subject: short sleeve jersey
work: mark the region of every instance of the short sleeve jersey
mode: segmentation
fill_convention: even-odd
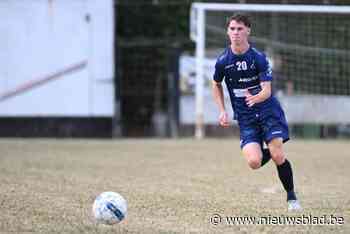
[[[238,115],[253,114],[265,107],[273,105],[275,98],[272,96],[263,102],[255,105],[251,108],[246,105],[245,100],[245,93],[247,89],[253,95],[258,93],[261,89],[260,82],[265,81],[272,81],[272,73],[271,68],[265,54],[252,47],[251,47],[243,54],[234,54],[229,46],[219,57],[216,62],[215,71],[213,78],[216,82],[220,82],[224,81],[227,87],[230,97],[233,109],[235,113],[235,118],[236,120]]]

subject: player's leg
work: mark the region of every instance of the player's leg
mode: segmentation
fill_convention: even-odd
[[[271,158],[271,156],[269,150],[263,148],[262,131],[262,129],[257,126],[253,124],[245,125],[241,124],[240,126],[240,130],[241,146],[242,152],[245,157],[247,161],[249,166],[253,169],[257,169],[266,164]]]
[[[274,161],[277,167],[278,175],[283,186],[287,193],[287,197],[288,207],[289,210],[300,210],[301,208],[296,196],[294,189],[293,172],[292,170],[291,163],[287,160],[283,151],[283,138],[279,137],[278,138],[274,138],[268,142],[268,148],[270,152],[272,160]]]
[[[294,190],[293,175],[291,166],[289,162],[285,157],[283,150],[283,145],[282,138],[273,138],[268,144],[268,146],[272,159],[275,163],[277,167],[278,173],[278,174],[283,185],[283,186],[287,192],[293,192]],[[294,195],[291,193],[287,200],[291,199],[295,200],[295,197],[289,197]]]
[[[242,149],[243,154],[245,157],[250,168],[252,169],[256,169],[260,168],[262,159],[262,154],[261,147],[260,143],[255,142],[252,142],[245,144]]]
[[[264,148],[263,145],[264,144],[261,144],[262,158],[261,162],[261,166],[265,165],[266,163],[270,161],[271,157],[271,156],[270,152],[268,148]]]
[[[289,132],[287,122],[283,111],[279,103],[275,103],[277,104],[271,109],[263,113],[262,124],[263,133],[265,142],[267,142],[268,148],[270,152],[272,160],[274,161],[277,167],[278,175],[280,179],[283,186],[287,193],[288,209],[293,210],[300,210],[301,208],[294,192],[294,188],[293,173],[291,163],[287,160],[283,150],[283,143],[289,140]]]

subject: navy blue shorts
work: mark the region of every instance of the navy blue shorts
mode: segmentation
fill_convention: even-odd
[[[289,132],[287,123],[284,112],[281,107],[278,105],[272,108],[249,115],[249,117],[239,118],[238,122],[240,130],[240,147],[243,148],[247,143],[255,142],[262,145],[264,141],[267,145],[273,138],[282,138],[283,142],[289,141]]]

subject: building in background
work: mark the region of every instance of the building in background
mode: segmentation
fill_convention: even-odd
[[[0,73],[0,103],[1,131],[0,135],[5,136],[112,136],[113,119],[115,115],[114,80],[114,28],[115,20],[114,15],[113,0],[76,0],[72,1],[64,0],[59,1],[51,0],[29,0],[27,1],[0,1],[0,14],[2,18],[0,22],[1,35],[0,40],[0,58],[1,62]]]

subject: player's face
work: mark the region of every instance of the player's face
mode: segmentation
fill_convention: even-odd
[[[227,34],[232,44],[236,45],[240,45],[247,42],[248,41],[248,37],[250,33],[250,28],[246,26],[241,22],[238,22],[234,20],[232,20],[229,25],[227,29]]]

